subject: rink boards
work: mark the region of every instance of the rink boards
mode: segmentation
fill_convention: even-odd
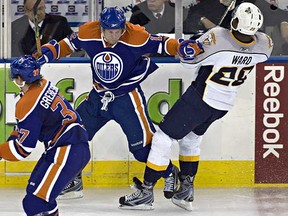
[[[214,123],[205,134],[201,147],[201,160],[196,181],[197,186],[253,186],[257,185],[262,186],[273,184],[284,187],[288,182],[288,173],[284,171],[288,164],[287,137],[287,121],[286,117],[287,109],[287,82],[284,72],[287,66],[286,58],[271,58],[266,64],[260,64],[249,75],[247,80],[240,89],[235,106],[224,118]],[[105,127],[101,129],[91,142],[91,149],[92,157],[90,162],[84,170],[84,182],[86,186],[97,187],[119,187],[131,184],[133,176],[142,177],[144,165],[134,160],[133,156],[128,152],[127,141],[120,128],[115,122],[109,122]],[[156,125],[162,117],[191,83],[195,76],[195,70],[185,69],[177,60],[168,58],[163,59],[157,58],[156,61],[159,69],[145,80],[142,85],[147,101],[149,113]],[[87,59],[67,58],[56,63],[46,64],[42,69],[42,74],[58,86],[63,95],[75,106],[79,103],[92,88],[90,66]],[[2,143],[11,131],[14,124],[14,105],[16,101],[17,89],[8,78],[9,61],[0,61],[0,100],[1,106],[0,121],[1,135],[0,139]],[[0,161],[0,187],[25,186],[30,173],[43,150],[40,142],[38,148],[25,161],[17,162]],[[173,149],[172,159],[177,163],[178,146],[175,142]]]

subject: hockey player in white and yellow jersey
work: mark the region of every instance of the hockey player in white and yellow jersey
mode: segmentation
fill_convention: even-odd
[[[210,30],[195,41],[192,40],[184,41],[178,46],[178,52],[181,57],[180,59],[184,66],[198,68],[198,73],[197,77],[182,96],[169,111],[159,125],[159,129],[153,136],[151,149],[147,161],[144,177],[144,181],[142,184],[137,178],[133,178],[138,190],[134,193],[120,198],[120,208],[132,209],[139,208],[152,209],[153,197],[153,187],[162,174],[166,169],[169,163],[169,157],[173,140],[177,140],[179,144],[179,157],[180,171],[178,175],[172,175],[171,187],[177,185],[177,179],[179,175],[180,186],[174,194],[171,201],[176,205],[186,210],[191,211],[194,198],[194,188],[193,184],[195,176],[197,172],[200,154],[200,145],[203,135],[211,124],[218,119],[222,118],[233,106],[239,87],[243,84],[254,67],[257,63],[266,61],[269,57],[272,51],[273,45],[271,38],[264,33],[258,32],[263,23],[263,16],[260,10],[252,3],[242,3],[235,9],[231,22],[231,30],[225,29],[221,27],[216,27]]]

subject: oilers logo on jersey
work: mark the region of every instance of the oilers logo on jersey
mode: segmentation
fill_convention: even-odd
[[[99,21],[93,21],[81,25],[77,34],[76,33],[60,41],[58,51],[56,48],[56,56],[59,58],[72,54],[72,52],[84,49],[91,60],[91,64],[93,80],[93,84],[97,83],[96,91],[104,97],[104,91],[110,90],[115,96],[125,94],[138,87],[141,82],[146,79],[146,77],[155,71],[158,67],[155,63],[145,56],[148,53],[162,53],[168,55],[176,55],[176,52],[178,44],[177,40],[163,36],[159,36],[153,35],[151,38],[149,33],[145,31],[144,27],[126,22],[126,29],[118,42],[111,47],[107,45],[105,39],[102,34],[101,27]],[[49,54],[54,60],[55,57],[50,49]]]
[[[111,83],[115,81],[121,76],[123,69],[123,62],[121,58],[115,53],[109,52],[102,52],[94,56],[93,61],[93,65],[95,72],[100,80],[106,83]]]

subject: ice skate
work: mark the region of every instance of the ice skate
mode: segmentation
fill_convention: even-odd
[[[75,199],[82,198],[83,196],[83,189],[82,176],[80,173],[76,178],[71,181],[62,191],[57,198],[59,200],[71,199]]]
[[[172,198],[174,194],[177,190],[178,186],[178,177],[179,169],[174,165],[173,164],[172,173],[166,178],[165,179],[165,184],[163,192],[164,192],[164,196],[168,199]]]
[[[192,203],[194,199],[194,176],[181,176],[181,175],[179,176],[180,182],[180,186],[179,190],[177,190],[172,198],[172,202],[176,205],[188,211],[192,211],[193,210],[192,205]]]
[[[121,209],[140,210],[153,210],[154,208],[153,204],[154,200],[153,187],[155,185],[148,185],[144,183],[141,182],[138,178],[134,177],[133,181],[135,185],[133,186],[136,190],[134,193],[120,197],[119,200],[119,208]]]

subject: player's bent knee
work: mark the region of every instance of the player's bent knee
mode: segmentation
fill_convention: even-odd
[[[148,157],[149,162],[160,165],[168,165],[171,152],[171,147],[174,139],[171,138],[167,135],[161,130],[158,130],[154,135],[153,137],[151,149],[149,155],[149,159]]]
[[[166,169],[170,162],[171,151],[171,147],[174,139],[171,138],[167,135],[161,130],[158,130],[154,135],[153,137],[151,149],[149,153],[148,162],[148,164],[147,164],[150,168],[155,169],[159,171]]]
[[[179,145],[180,149],[179,148],[179,153],[184,155],[188,154],[189,155],[200,155],[200,146],[203,136],[200,136],[191,131],[191,132],[184,137],[184,138],[179,141]]]
[[[132,152],[131,152],[136,160],[140,162],[142,162],[146,163],[151,147],[151,144],[147,145],[145,147]]]
[[[57,215],[56,213],[58,212],[58,208],[57,204],[55,200],[51,202],[47,202],[44,200],[32,194],[26,194],[22,202],[23,208],[27,216],[38,216],[36,215],[50,216]]]
[[[164,151],[165,152],[166,150],[171,148],[172,144],[174,139],[170,137],[161,130],[160,129],[154,134],[152,142],[152,147],[153,151],[158,152],[160,152],[159,153]]]

